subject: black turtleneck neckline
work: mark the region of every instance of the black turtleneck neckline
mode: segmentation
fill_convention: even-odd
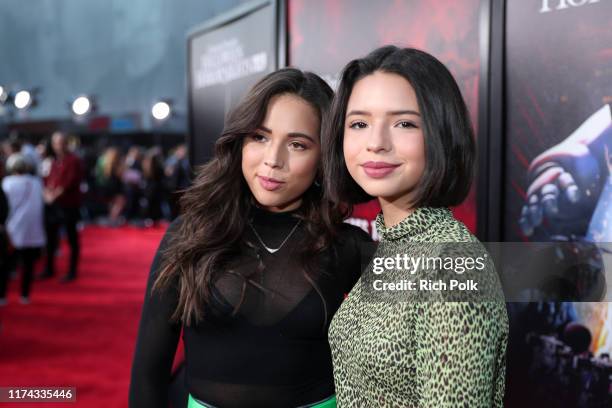
[[[274,212],[258,207],[252,206],[249,219],[254,225],[267,227],[274,226],[289,226],[293,227],[298,220],[301,210],[300,208],[294,210],[282,212]]]

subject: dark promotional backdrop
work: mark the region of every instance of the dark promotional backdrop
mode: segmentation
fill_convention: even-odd
[[[269,55],[265,69],[251,69],[249,76],[228,79],[225,83],[193,89],[193,75],[197,67],[191,64],[190,78],[193,163],[200,164],[210,155],[211,148],[221,129],[225,112],[253,82],[277,67],[286,64],[317,73],[335,87],[340,70],[347,62],[385,44],[420,48],[434,55],[449,67],[456,79],[469,108],[480,149],[480,190],[473,189],[467,201],[453,212],[474,232],[477,224],[500,226],[480,238],[489,240],[594,242],[611,236],[612,222],[612,157],[612,110],[612,0],[464,0],[410,1],[288,0],[265,2],[268,8],[260,12],[261,19],[227,17],[219,30],[190,37],[191,62],[208,49],[229,49],[243,43],[245,58],[264,51]],[[612,403],[610,382],[612,342],[612,304],[608,303],[508,303],[511,320],[511,335],[508,353],[506,407],[550,406],[555,407],[607,407]],[[374,202],[357,207],[351,221],[375,235],[371,223],[380,208]],[[534,189],[534,183],[546,169],[557,171],[557,175],[543,184],[547,189]],[[553,197],[559,211],[553,214],[542,210],[544,201]],[[221,76],[215,60],[204,68]],[[529,202],[530,185],[537,202]],[[484,198],[476,205],[476,195]]]
[[[247,4],[217,18],[192,31],[188,40],[188,85],[190,136],[190,153],[193,164],[201,164],[212,157],[214,142],[222,132],[224,119],[230,108],[234,106],[252,85],[264,75],[278,69],[277,56],[277,7],[275,1],[270,0]]]
[[[506,141],[505,156],[506,180],[503,184],[505,199],[504,222],[504,240],[515,241],[534,239],[525,235],[519,225],[521,209],[527,198],[526,193],[529,186],[528,167],[536,156],[566,140],[585,120],[612,100],[612,2],[606,1],[593,2],[573,1],[581,7],[571,7],[569,2],[555,0],[545,1],[507,1],[506,28],[506,124],[505,135]],[[590,209],[585,208],[586,215],[569,207],[571,213],[590,218],[594,208],[592,204]],[[544,231],[534,231],[538,240],[549,240]],[[567,231],[576,235],[584,235],[584,230]],[[576,172],[585,174],[585,166],[578,166]],[[560,3],[569,7],[559,9]],[[581,174],[573,174],[576,179]]]
[[[472,121],[476,126],[478,114],[479,49],[479,20],[480,0],[456,1],[452,0],[426,1],[397,1],[387,0],[374,2],[365,0],[289,0],[288,5],[288,24],[289,36],[288,61],[290,65],[318,73],[335,87],[342,67],[352,59],[364,56],[377,47],[389,44],[423,49],[440,59],[451,71],[458,83],[470,111]],[[476,192],[473,188],[470,197],[459,207],[454,209],[455,216],[464,222],[472,231],[476,232]],[[379,210],[378,204],[374,202],[356,207],[353,222],[373,232],[372,221]]]
[[[612,136],[609,111],[612,100],[612,1],[532,0],[534,1],[506,1],[505,62],[505,129],[503,137],[504,176],[499,186],[503,197],[503,241],[532,241],[609,242],[612,223],[610,177],[609,155],[612,151]],[[608,407],[612,404],[610,381],[612,366],[608,357],[612,351],[612,303],[566,302],[552,303],[510,304],[511,330],[508,359],[507,406]],[[531,188],[546,168],[555,168],[572,176],[577,193],[573,200],[569,200],[568,183],[549,177],[549,198],[554,199],[559,212],[552,215],[537,205],[529,205],[530,198],[540,204],[545,195],[542,190]],[[580,337],[586,346],[582,348],[574,342]]]

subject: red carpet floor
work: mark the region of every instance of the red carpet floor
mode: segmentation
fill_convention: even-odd
[[[77,403],[0,403],[0,407],[83,407],[92,408],[126,407],[131,361],[149,267],[165,228],[139,229],[128,227],[113,229],[89,226],[81,233],[82,253],[80,275],[77,281],[67,284],[58,283],[59,279],[35,281],[31,295],[32,303],[24,306],[18,303],[18,280],[9,283],[8,305],[0,308],[0,387],[15,386],[76,386]],[[62,276],[66,269],[68,249],[64,244],[59,257],[57,272]]]

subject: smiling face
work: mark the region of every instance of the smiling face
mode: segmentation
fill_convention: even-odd
[[[363,190],[370,195],[389,201],[406,198],[411,202],[411,197],[423,174],[425,167],[425,148],[422,127],[423,121],[419,109],[415,92],[410,83],[400,75],[378,71],[357,81],[352,90],[347,107],[344,128],[343,149],[346,165],[351,176]]]
[[[320,158],[320,142],[319,138],[320,122],[316,110],[301,97],[291,94],[283,94],[273,97],[269,102],[264,120],[255,133],[244,138],[242,149],[242,169],[243,175],[254,197],[263,208],[275,212],[289,211],[298,208],[301,204],[303,194],[311,185],[315,178]]]

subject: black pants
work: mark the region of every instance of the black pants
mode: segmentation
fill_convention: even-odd
[[[28,297],[30,293],[34,270],[34,264],[40,255],[40,248],[23,248],[15,251],[11,256],[15,258],[17,264],[22,266],[23,273],[21,283],[21,296]],[[9,278],[9,269],[4,265],[0,265],[0,298],[6,298],[7,285]]]
[[[45,275],[52,276],[55,274],[55,253],[59,245],[59,235],[60,229],[63,225],[65,229],[71,251],[70,252],[70,264],[67,276],[71,278],[75,278],[77,274],[77,269],[80,253],[80,246],[77,228],[77,224],[79,220],[79,208],[56,208],[53,217],[48,218],[45,223],[47,238],[47,244],[46,248],[47,258]]]

